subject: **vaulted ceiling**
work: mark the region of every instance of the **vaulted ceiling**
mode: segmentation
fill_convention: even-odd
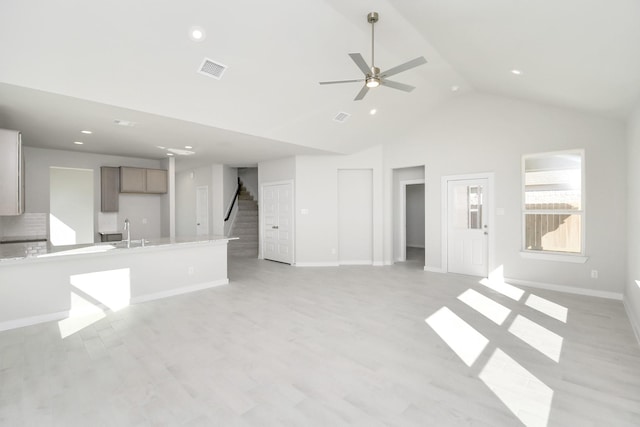
[[[166,148],[192,146],[197,155],[178,159],[181,165],[209,162],[248,166],[262,160],[296,154],[347,153],[401,138],[442,102],[475,90],[596,113],[624,120],[640,98],[640,2],[636,0],[482,0],[388,0],[354,1],[326,0],[265,2],[257,0],[159,2],[155,0],[112,0],[107,2],[28,0],[3,0],[0,6],[0,127],[21,129],[25,145],[152,158],[166,158]],[[361,78],[361,74],[347,53],[360,52],[369,63],[371,29],[365,17],[372,10],[381,14],[376,27],[376,65],[385,69],[422,55],[429,63],[395,76],[395,80],[418,87],[410,94],[383,87],[372,89],[362,101],[352,101],[361,88],[360,83],[320,86],[319,81]],[[220,81],[196,72],[205,57],[228,66]],[[205,39],[192,41],[189,30],[195,26],[204,29]],[[340,111],[352,115],[343,124],[332,120]],[[135,122],[134,128],[115,125],[114,119]],[[92,136],[79,133],[83,129],[93,130]],[[82,139],[84,146],[72,144]]]

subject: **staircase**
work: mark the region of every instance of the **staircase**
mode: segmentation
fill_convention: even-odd
[[[238,200],[238,210],[231,231],[230,236],[237,237],[240,239],[229,241],[228,248],[228,255],[238,257],[249,257],[256,258],[258,255],[258,203],[241,183],[241,187]]]

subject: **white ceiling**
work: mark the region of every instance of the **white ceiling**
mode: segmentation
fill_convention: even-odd
[[[112,0],[108,2],[29,0],[3,0],[0,6],[0,127],[22,129],[26,145],[153,158],[166,156],[159,147],[194,146],[195,156],[179,159],[178,166],[215,162],[240,166],[294,154],[345,153],[401,138],[443,101],[470,91],[495,93],[624,119],[640,98],[640,0],[482,0],[389,0],[351,1],[329,0],[264,2],[259,0],[159,2],[155,0]],[[353,102],[360,84],[320,86],[318,81],[360,78],[360,72],[346,54],[359,51],[370,62],[370,28],[365,15],[374,10],[381,14],[376,29],[376,64],[383,70],[422,55],[429,63],[393,77],[418,88],[409,94],[383,87],[370,91],[363,101]],[[196,72],[205,56],[229,67],[220,81]],[[192,41],[187,33],[194,24],[206,30],[205,41]],[[82,146],[74,146],[82,128],[94,130]],[[116,119],[138,122],[135,128],[123,128],[112,123]],[[331,120],[339,111],[352,114],[345,124]],[[510,73],[514,67],[523,71],[521,77]],[[368,113],[373,107],[379,112],[373,116]]]

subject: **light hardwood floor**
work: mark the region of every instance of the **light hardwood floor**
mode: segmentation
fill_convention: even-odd
[[[481,282],[476,278],[423,272],[421,263],[411,257],[409,262],[389,267],[300,268],[247,258],[229,260],[230,285],[123,308],[63,339],[55,322],[0,333],[0,426],[143,426],[147,425],[228,426],[521,426],[640,426],[640,350],[620,302]]]

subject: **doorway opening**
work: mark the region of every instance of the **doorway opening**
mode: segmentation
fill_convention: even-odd
[[[49,217],[50,241],[54,246],[90,243],[94,243],[94,183],[93,176],[95,172],[91,169],[80,169],[56,167],[50,167],[50,213]]]
[[[414,167],[393,169],[393,198],[394,262],[399,263],[415,264],[416,268],[423,269],[425,264],[425,245],[426,241],[425,228],[425,192],[424,165]]]

